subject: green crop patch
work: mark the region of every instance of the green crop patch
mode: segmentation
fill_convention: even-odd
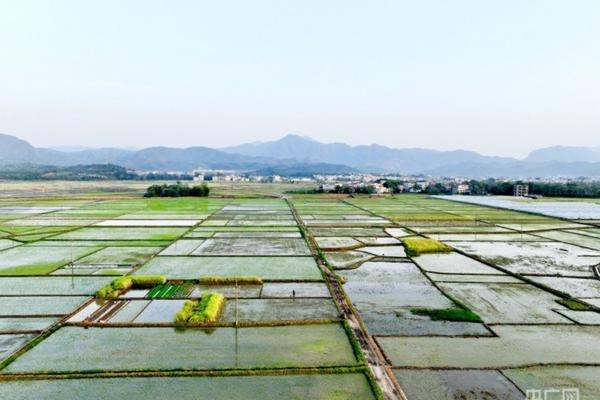
[[[575,299],[559,299],[561,300],[557,300],[557,303],[569,309],[569,310],[578,311],[596,311],[597,309],[589,304],[583,301]]]
[[[440,320],[462,322],[482,322],[481,318],[477,314],[470,310],[466,308],[458,307],[451,307],[453,308],[437,309],[432,309],[420,308],[411,310],[412,313],[418,315],[429,316],[433,320]]]
[[[451,252],[452,248],[445,244],[434,239],[422,238],[406,238],[402,240],[406,250],[406,253],[410,256],[417,256],[424,253],[444,253]]]
[[[187,297],[193,289],[193,284],[188,283],[182,284],[168,284],[160,285],[156,286],[151,289],[146,296],[146,298],[151,299],[159,299],[182,298]]]
[[[186,300],[183,305],[180,311],[176,313],[174,320],[178,325],[199,326],[217,323],[223,311],[225,304],[225,298],[222,294],[216,293],[209,293],[202,296],[201,300]]]

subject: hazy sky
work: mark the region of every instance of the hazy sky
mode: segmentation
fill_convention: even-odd
[[[281,1],[148,1],[54,1],[0,0],[0,132],[14,134],[39,146],[69,145],[108,146],[224,146],[250,141],[275,139],[287,133],[306,135],[325,142],[342,141],[352,144],[377,143],[394,147],[465,148],[488,154],[523,156],[533,148],[554,145],[600,145],[600,0],[505,0]]]

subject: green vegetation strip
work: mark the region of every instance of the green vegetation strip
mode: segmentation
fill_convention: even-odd
[[[0,374],[0,381],[31,380],[60,379],[97,378],[128,377],[158,377],[181,376],[266,376],[299,375],[361,373],[365,372],[365,366],[338,366],[334,367],[324,366],[325,367],[285,368],[277,368],[259,367],[251,369],[204,369],[200,370],[188,369],[164,370],[144,370],[122,371],[98,371],[63,373],[58,372],[56,373],[48,372],[44,373]]]
[[[451,247],[441,242],[434,239],[422,238],[407,238],[402,240],[406,250],[406,253],[410,256],[417,256],[424,253],[445,253],[453,251]]]
[[[162,299],[173,298],[174,294],[178,292],[180,285],[165,284],[165,285],[156,286],[149,291],[146,297],[150,299]]]
[[[157,285],[164,285],[166,282],[166,277],[161,275],[138,275],[134,276],[124,276],[116,279],[101,288],[96,293],[97,298],[115,298],[124,292],[132,288],[144,288],[153,287]]]
[[[431,309],[419,308],[410,310],[412,313],[418,315],[429,316],[431,320],[440,320],[462,322],[483,322],[482,320],[476,313],[465,307],[450,307],[452,308],[438,309]]]
[[[219,319],[223,310],[225,302],[225,297],[219,293],[211,293],[203,296],[200,301],[194,300],[186,300],[183,305],[180,311],[176,313],[174,320],[176,323],[182,325],[197,326],[216,323]]]
[[[199,283],[205,285],[227,285],[231,284],[246,285],[262,285],[263,281],[261,277],[255,276],[204,276],[199,279]]]
[[[589,304],[585,302],[575,299],[559,299],[561,300],[557,300],[557,303],[571,310],[576,311],[597,311],[597,308],[596,308]]]

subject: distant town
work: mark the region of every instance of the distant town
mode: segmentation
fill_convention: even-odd
[[[291,184],[298,183],[315,185],[309,191],[325,193],[352,193],[373,194],[404,193],[448,194],[467,195],[471,194],[480,195],[490,194],[537,198],[546,195],[551,195],[573,197],[589,197],[598,196],[600,192],[600,184],[597,180],[586,178],[569,179],[560,177],[529,179],[516,179],[512,178],[479,180],[469,179],[462,177],[433,177],[418,175],[385,175],[361,173],[322,175],[318,174],[307,177],[288,177],[277,175],[252,175],[231,171],[194,171],[193,180],[199,182],[211,181],[216,182],[228,182],[287,183]],[[305,188],[298,192],[306,192]]]

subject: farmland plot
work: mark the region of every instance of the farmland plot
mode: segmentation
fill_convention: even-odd
[[[5,296],[18,295],[22,296],[55,295],[91,295],[97,290],[114,279],[110,277],[84,277],[76,276],[70,277],[48,276],[46,277],[0,277],[0,296]]]
[[[573,245],[556,242],[543,242],[539,243],[521,242],[452,242],[453,246],[465,252],[476,256],[492,264],[503,267],[514,273],[528,275],[552,275],[588,277],[592,276],[591,266],[600,263],[600,252],[584,249]]]
[[[234,299],[227,302],[223,317],[223,321],[232,323],[236,321],[244,322],[267,323],[274,323],[278,321],[317,321],[334,320],[338,318],[339,314],[333,302],[329,299],[294,298],[296,299],[242,299],[238,301]]]
[[[15,351],[37,336],[36,334],[26,333],[22,333],[18,334],[0,334],[0,361],[2,361]]]
[[[564,308],[555,302],[560,299],[532,285],[523,284],[470,283],[440,283],[439,287],[445,292],[466,305],[477,313],[487,323],[559,323],[568,324],[572,322],[553,311],[553,309]]]
[[[407,262],[369,262],[357,269],[341,273],[347,280],[345,288],[366,324],[371,334],[396,334],[401,335],[424,334],[449,334],[456,332],[467,334],[479,333],[485,335],[489,333],[478,324],[468,324],[452,323],[444,321],[431,321],[427,318],[411,314],[411,309],[421,308],[442,309],[453,307],[453,303],[434,286],[426,278],[414,264]]]
[[[356,360],[344,331],[338,324],[250,328],[218,328],[212,332],[193,329],[178,331],[173,328],[95,328],[63,327],[4,369],[4,373],[16,373],[42,371],[69,372],[88,370],[111,370],[116,371],[170,369],[178,368],[201,369],[322,366],[353,365]],[[238,346],[234,346],[237,336]]]
[[[345,399],[375,399],[368,381],[364,375],[356,373],[352,374],[320,375],[256,376],[191,377],[123,378],[50,380],[17,381],[5,382],[0,386],[0,397],[18,400],[27,400],[35,398],[50,398],[59,392],[64,400],[95,400],[101,398],[105,400],[141,400],[175,398],[179,400],[228,400],[233,398],[244,399],[253,398],[267,400],[290,399],[312,399],[316,400]]]
[[[595,249],[596,229],[584,223],[415,195],[328,198],[317,195],[293,195],[294,214],[285,200],[260,198],[146,199],[108,196],[90,201],[56,199],[10,200],[0,218],[0,271],[5,260],[20,259],[28,267],[28,256],[62,264],[41,276],[0,276],[0,336],[6,339],[4,359],[48,328],[52,332],[0,370],[0,398],[33,398],[60,392],[64,398],[249,398],[374,398],[372,381],[350,343],[351,333],[342,326],[328,275],[324,275],[316,261],[326,261],[362,325],[394,367],[394,375],[409,398],[436,399],[448,395],[518,399],[530,385],[570,385],[581,387],[591,399],[600,396],[596,382],[599,314],[592,306],[600,306],[600,289],[593,267],[600,262],[600,251]],[[220,293],[227,299],[218,327],[174,327],[174,317],[186,299],[200,299],[210,293]],[[168,282],[150,287],[134,287],[114,299],[92,299],[93,293],[116,278],[103,274],[164,275]],[[431,237],[457,249],[450,253],[407,256],[401,239]],[[305,235],[319,248],[310,251]],[[307,225],[299,229],[294,215]],[[581,298],[589,305],[575,302],[568,297]],[[235,284],[236,278],[253,284]],[[233,284],[218,278],[233,277]],[[153,376],[140,377],[142,369]]]
[[[435,338],[420,337],[402,338],[380,337],[378,341],[394,365],[400,367],[408,366],[419,367],[446,368],[507,368],[540,364],[594,364],[600,356],[600,331],[594,326],[571,325],[498,325],[493,328],[499,337],[481,338],[445,338],[441,337]]]
[[[50,317],[22,317],[16,318],[0,318],[0,334],[14,333],[35,332],[44,330],[55,324],[58,320],[58,318]]]
[[[146,260],[162,249],[159,247],[107,247],[88,256],[81,258],[77,261],[77,264],[106,264],[129,265],[141,264]]]
[[[79,259],[100,249],[99,248],[70,246],[60,247],[52,247],[20,246],[8,249],[0,252],[0,275],[41,275],[49,273],[58,268],[68,263]]]
[[[168,227],[162,227],[158,228],[150,227],[137,228],[129,227],[87,227],[70,232],[55,236],[54,239],[65,240],[174,240],[186,232],[186,228]]]
[[[197,279],[201,276],[258,276],[266,280],[322,280],[321,274],[314,260],[310,257],[269,257],[240,256],[236,257],[156,257],[140,268],[135,274],[149,275],[165,275],[173,279]]]
[[[74,311],[77,307],[85,302],[90,297],[82,296],[31,296],[27,297],[23,296],[11,296],[9,297],[0,297],[0,315],[4,317],[9,316],[38,316],[51,315],[55,316],[66,315]]]
[[[229,255],[233,256],[237,255],[300,256],[311,255],[308,247],[303,239],[277,239],[271,238],[267,239],[261,238],[256,238],[252,239],[246,238],[237,238],[233,239],[207,239],[190,254],[193,255]]]
[[[394,371],[397,378],[406,395],[411,399],[429,400],[470,398],[467,395],[474,399],[484,398],[495,399],[525,399],[521,391],[499,371],[467,370],[421,370],[399,369]]]

